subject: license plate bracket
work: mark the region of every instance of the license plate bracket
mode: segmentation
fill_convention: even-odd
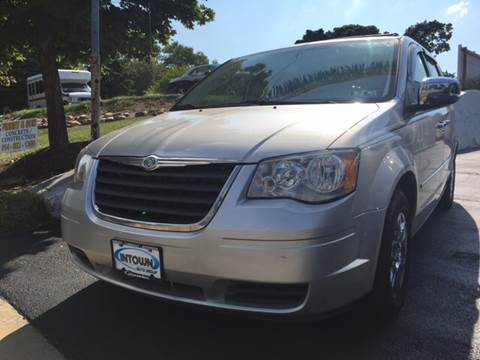
[[[126,275],[146,279],[162,279],[163,269],[162,249],[158,247],[154,247],[120,240],[112,240],[112,252],[113,262],[115,269],[120,271]]]

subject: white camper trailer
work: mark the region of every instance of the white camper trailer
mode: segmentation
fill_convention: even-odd
[[[89,71],[71,70],[59,70],[59,74],[63,98],[64,104],[73,104],[85,101],[89,101],[91,98],[91,90],[88,84],[91,79],[91,75]],[[46,100],[43,81],[41,73],[27,78],[27,85],[28,107],[31,108],[41,108],[46,107]]]

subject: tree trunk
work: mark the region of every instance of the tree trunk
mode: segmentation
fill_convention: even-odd
[[[48,122],[48,133],[50,149],[55,150],[61,150],[67,148],[69,143],[65,117],[63,100],[56,58],[56,53],[55,44],[52,36],[45,31],[42,35],[40,42],[40,60],[42,71],[44,88],[46,97]]]

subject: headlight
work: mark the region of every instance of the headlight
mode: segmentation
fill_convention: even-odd
[[[74,174],[74,182],[77,183],[83,183],[86,179],[89,170],[92,162],[92,157],[88,154],[87,153],[87,148],[83,148],[80,152],[77,158],[76,163]]]
[[[341,150],[337,151],[325,151],[266,160],[260,163],[257,168],[248,192],[248,198],[290,198],[311,203],[329,201],[348,194],[354,191],[356,186],[359,157],[359,152],[355,150]]]

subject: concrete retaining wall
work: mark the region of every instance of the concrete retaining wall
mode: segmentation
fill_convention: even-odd
[[[459,143],[459,150],[462,151],[475,148],[480,147],[480,91],[476,90],[470,90],[465,92],[459,101],[454,105],[455,109],[457,136]]]

